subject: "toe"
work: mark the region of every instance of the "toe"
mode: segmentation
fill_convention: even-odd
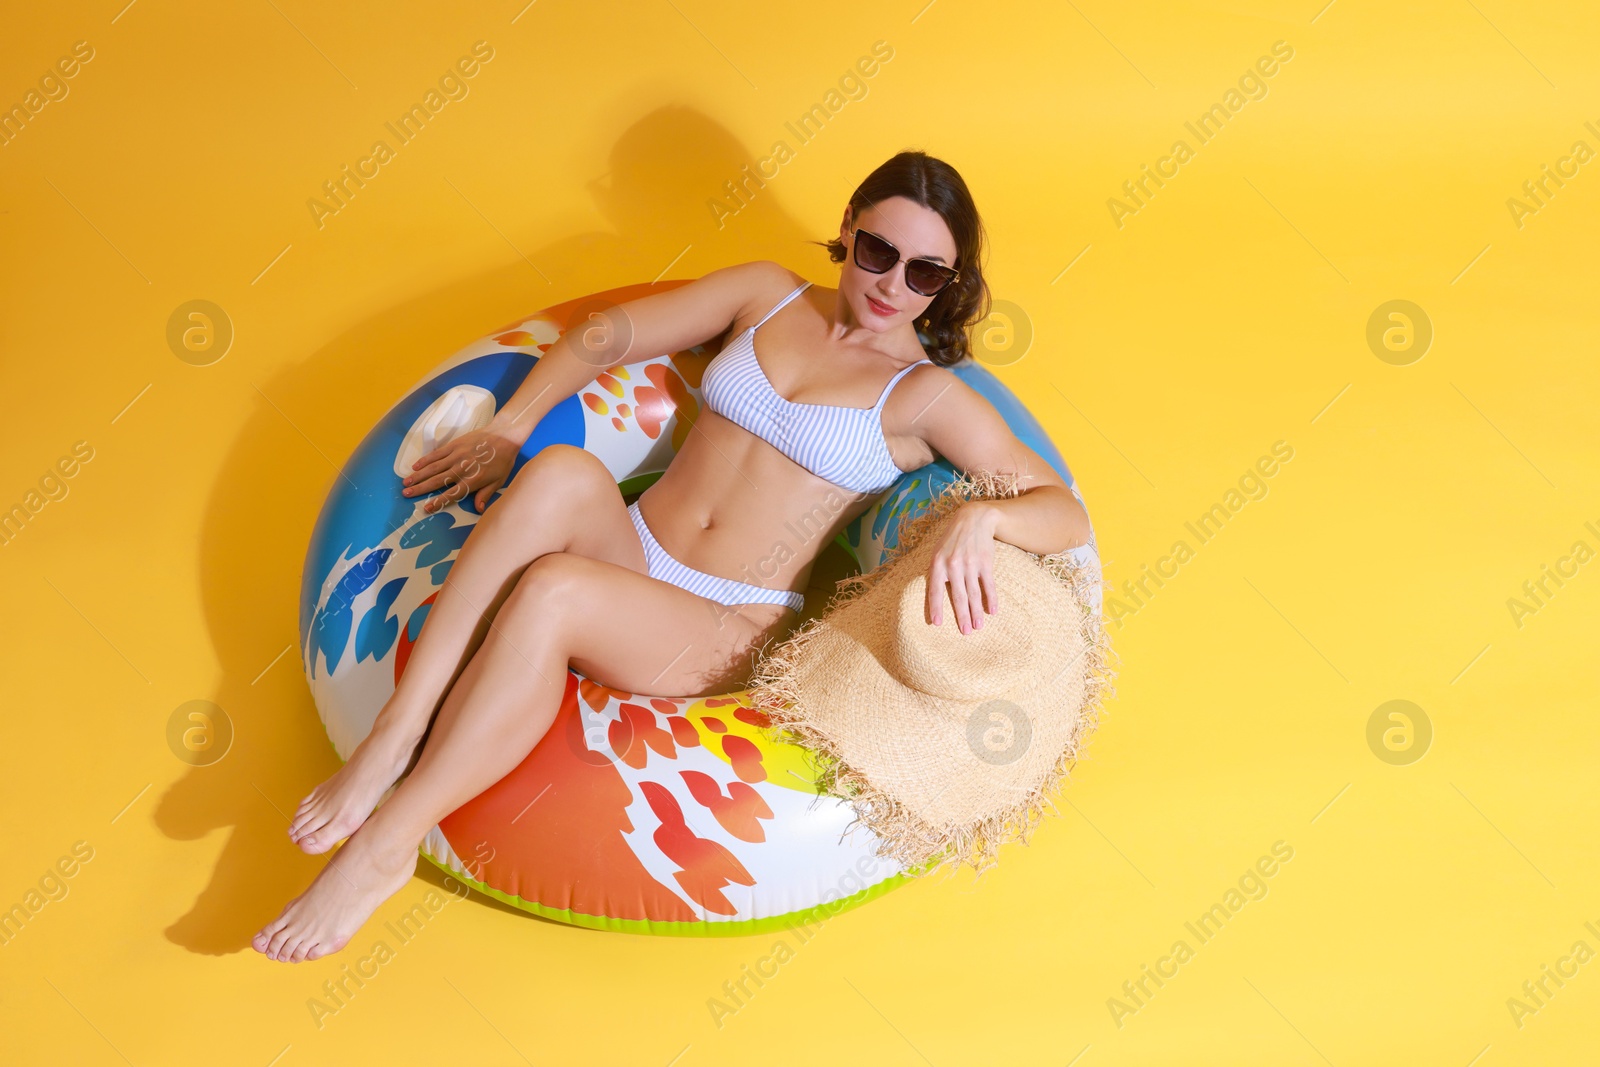
[[[310,952],[315,946],[315,943],[309,939],[299,941],[288,955],[288,962],[297,963],[302,962],[307,959]]]
[[[271,956],[272,942],[284,926],[283,916],[281,915],[265,925],[255,936],[252,940],[252,946],[257,951]]]
[[[330,851],[342,840],[349,835],[344,829],[337,826],[330,822],[318,827],[315,831],[302,840],[302,848],[310,854],[322,854]]]
[[[268,956],[281,961],[284,947],[291,939],[290,933],[285,929],[279,929],[270,939],[266,952]]]
[[[320,828],[327,820],[314,811],[307,811],[299,814],[292,820],[289,829],[289,835],[294,839],[298,840],[310,831]]]

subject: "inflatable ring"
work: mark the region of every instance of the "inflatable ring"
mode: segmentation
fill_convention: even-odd
[[[767,737],[768,721],[739,693],[674,700],[619,692],[569,671],[564,701],[549,732],[515,770],[437,824],[419,847],[428,860],[490,897],[547,918],[592,928],[675,935],[749,934],[815,921],[879,896],[916,874],[876,855],[877,838],[853,823],[851,804],[819,789],[809,749]],[[320,511],[304,566],[299,621],[302,661],[318,712],[340,760],[348,759],[389,697],[454,559],[478,517],[471,494],[430,514],[401,493],[401,478],[417,457],[467,429],[481,427],[511,396],[543,351],[588,310],[687,284],[680,280],[625,286],[557,305],[486,336],[443,362],[386,413],[355,449]],[[514,464],[512,476],[539,449],[557,442],[583,447],[606,463],[624,495],[640,492],[660,476],[700,412],[699,378],[714,352],[701,346],[609,370],[554,408],[531,433]],[[900,522],[919,513],[956,472],[941,460],[903,476],[837,539],[863,571],[873,568],[896,543]],[[1072,484],[1071,473],[1032,415],[990,372],[968,360],[952,370],[997,407],[1016,434]],[[1098,600],[1099,560],[1093,537],[1073,554],[1091,568]]]

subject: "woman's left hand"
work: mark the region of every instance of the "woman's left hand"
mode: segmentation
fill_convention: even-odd
[[[984,502],[973,501],[962,505],[947,522],[943,533],[935,547],[927,581],[927,600],[928,616],[932,625],[940,626],[947,585],[959,631],[965,635],[983,627],[983,614],[996,614],[999,608],[997,591],[994,580],[995,532],[1000,520],[1000,510]]]

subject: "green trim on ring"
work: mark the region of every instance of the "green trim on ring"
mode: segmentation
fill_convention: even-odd
[[[502,891],[456,871],[427,852],[419,849],[421,855],[452,878],[500,902],[547,919],[596,930],[654,935],[697,937],[749,936],[788,929],[796,925],[822,921],[871,901],[912,880],[914,874],[902,872],[846,898],[777,916],[749,920],[722,922],[686,922],[618,919],[575,912],[569,909],[557,909]]]
[[[619,492],[624,496],[634,493],[642,492],[656,482],[665,472],[649,472],[628,478],[618,483]]]

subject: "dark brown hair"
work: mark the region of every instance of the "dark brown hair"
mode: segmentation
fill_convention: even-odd
[[[930,359],[937,365],[949,367],[970,356],[969,329],[986,318],[990,310],[990,295],[981,270],[986,236],[973,199],[961,175],[950,165],[919,150],[903,150],[879,166],[858,186],[849,201],[854,219],[879,202],[899,195],[932,210],[943,218],[958,248],[954,265],[961,277],[939,292],[914,324]],[[831,262],[844,263],[848,246],[837,237],[827,242],[812,241],[827,248]]]

